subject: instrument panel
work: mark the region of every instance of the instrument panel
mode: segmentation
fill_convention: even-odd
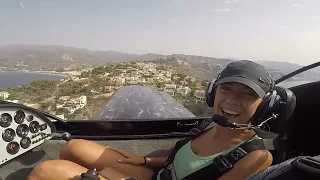
[[[44,117],[40,117],[39,113],[34,113],[30,110],[18,106],[16,107],[0,107],[0,132],[1,136],[0,145],[0,165],[36,147],[41,144],[47,140],[51,139],[52,135],[55,130],[48,119]]]

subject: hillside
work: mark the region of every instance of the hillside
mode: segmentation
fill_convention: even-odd
[[[122,86],[137,85],[149,87],[161,92],[165,92],[169,94],[180,103],[189,108],[189,111],[198,116],[204,116],[208,111],[204,103],[201,93],[206,87],[206,81],[201,81],[191,76],[187,76],[176,72],[176,67],[163,64],[135,62],[126,62],[115,65],[100,66],[87,71],[82,72],[81,75],[71,77],[73,78],[54,81],[46,80],[40,80],[18,87],[9,88],[5,90],[10,94],[7,99],[49,112],[53,114],[60,115],[67,119],[79,120],[88,119],[93,119],[105,105],[110,96]]]
[[[268,68],[277,70],[286,74],[294,71],[303,67],[303,66],[297,64],[286,62],[267,61],[256,61],[259,63],[264,66]],[[319,77],[320,72],[320,68],[315,68],[300,74],[299,77]]]
[[[203,56],[179,54],[165,55],[150,53],[141,55],[139,54],[130,54],[114,51],[92,51],[87,49],[53,45],[8,45],[0,47],[0,71],[11,71],[26,70],[30,71],[41,70],[54,70],[69,69],[79,70],[83,68],[114,63],[139,60],[140,61],[156,61],[160,63],[164,63],[177,66],[180,73],[191,75],[197,78],[204,79],[213,79],[221,69],[234,60],[223,58],[203,57]],[[272,74],[276,78],[298,69],[303,66],[286,62],[264,61],[257,61],[266,67]],[[320,68],[318,68],[304,73],[298,76],[307,78],[320,77]]]
[[[173,55],[165,58],[161,58],[159,59],[153,60],[153,62],[163,64],[171,65],[177,68],[178,73],[185,74],[193,77],[196,78],[204,80],[211,80],[211,79],[216,77],[221,70],[224,67],[218,64],[210,63],[198,63],[197,61],[188,59],[179,58],[177,56]]]
[[[46,45],[8,45],[0,48],[0,66],[8,69],[9,70],[19,70],[23,69],[28,70],[55,70],[61,68],[78,68],[89,67],[93,65],[99,65],[103,64],[107,62],[114,62],[136,60],[137,55],[133,55],[119,52],[111,51],[91,51],[86,49],[69,47],[64,46]]]

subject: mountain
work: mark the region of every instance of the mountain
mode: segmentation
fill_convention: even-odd
[[[159,63],[164,63],[168,65],[171,65],[176,67],[178,72],[184,74],[191,76],[196,78],[210,80],[211,82],[211,79],[216,78],[219,73],[228,63],[232,62],[232,60],[223,59],[219,59],[215,58],[198,56],[190,55],[176,54],[172,54],[174,55],[169,55],[165,57],[157,59],[151,61]]]
[[[279,71],[285,74],[287,74],[299,69],[303,67],[305,67],[304,66],[292,63],[286,62],[268,61],[257,61],[257,62],[265,67],[270,69]],[[320,68],[316,68],[309,70],[298,75],[298,77],[320,77]]]
[[[24,67],[30,70],[34,70],[45,69],[50,70],[68,67],[74,68],[85,67],[97,64],[102,64],[107,62],[111,62],[128,61],[136,60],[139,55],[129,54],[113,51],[91,51],[87,49],[53,45],[20,45],[17,44],[13,45],[9,45],[0,47],[0,66],[9,68],[9,67],[18,69]]]
[[[14,44],[12,45],[0,46],[0,70],[57,70],[62,68],[79,69],[96,65],[102,65],[108,63],[113,63],[138,60],[143,61],[152,61],[170,64],[178,67],[179,72],[180,72],[197,77],[201,79],[206,79],[210,80],[218,75],[221,69],[231,62],[235,60],[235,58],[217,58],[192,55],[178,54],[166,55],[150,53],[146,54],[131,54],[114,51],[94,51],[82,48],[78,48],[56,45],[36,45]],[[286,62],[264,61],[257,61],[271,71],[272,75],[277,78],[283,75],[298,69],[303,66]],[[304,77],[320,77],[320,67],[306,72],[297,76]]]

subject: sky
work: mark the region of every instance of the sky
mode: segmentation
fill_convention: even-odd
[[[257,60],[285,61],[303,65],[309,64],[320,60],[320,0],[20,0],[0,0],[0,45],[13,44],[48,44],[61,45],[98,50],[111,50],[129,53],[143,54],[148,53],[171,54],[184,54],[206,56],[221,58],[229,58]]]

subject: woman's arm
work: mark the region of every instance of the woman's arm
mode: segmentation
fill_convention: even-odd
[[[162,167],[168,158],[168,156],[164,156],[166,157],[144,157],[146,158],[146,162],[145,166],[153,168],[157,168]]]
[[[266,150],[258,150],[253,152],[252,152],[247,155],[236,163],[232,169],[228,172],[219,178],[219,180],[223,180],[236,179],[243,180],[266,169],[271,166],[273,160],[272,156],[270,152]]]

